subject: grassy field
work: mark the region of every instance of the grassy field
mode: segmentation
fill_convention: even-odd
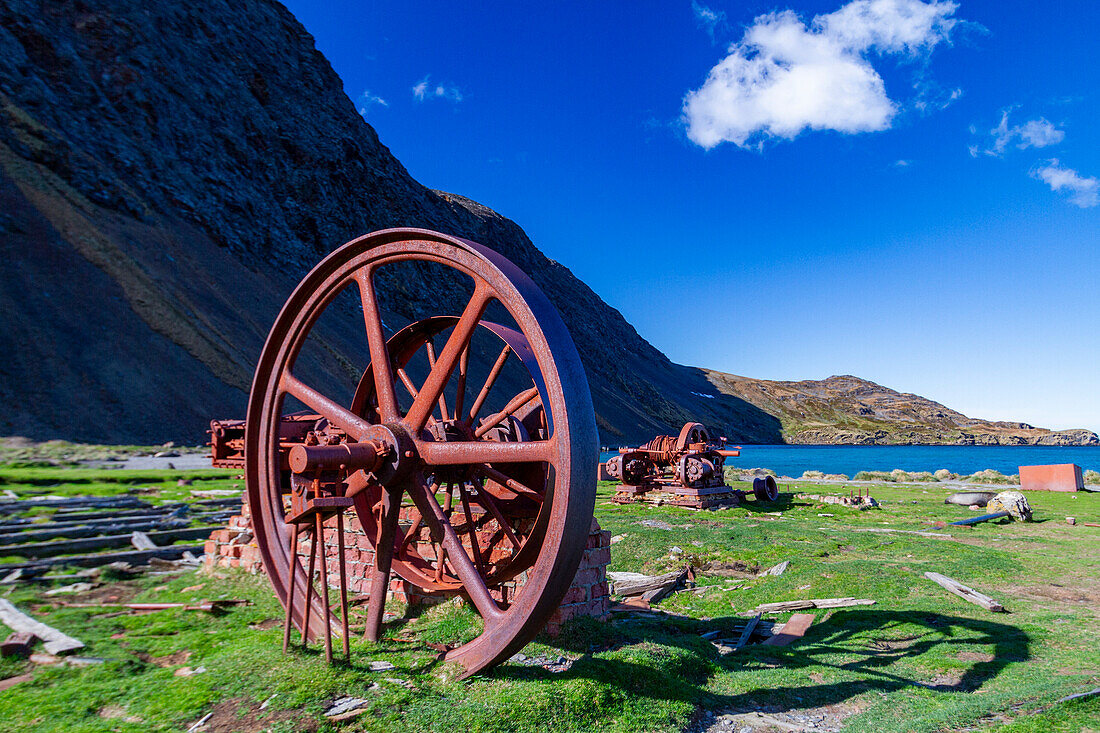
[[[611,623],[575,622],[557,639],[539,638],[523,654],[573,661],[565,672],[509,661],[489,675],[460,682],[425,644],[474,632],[475,616],[467,607],[448,603],[415,616],[398,612],[380,645],[354,639],[352,665],[327,667],[316,649],[281,655],[281,611],[263,578],[233,572],[153,574],[106,584],[78,596],[44,596],[50,585],[7,587],[0,593],[33,615],[84,640],[87,654],[107,661],[83,667],[2,660],[0,679],[30,672],[34,676],[0,693],[0,716],[5,731],[182,731],[210,712],[205,730],[490,731],[701,731],[724,715],[757,711],[803,715],[806,720],[854,731],[1100,731],[1100,696],[1054,705],[1060,697],[1100,686],[1100,529],[1081,526],[1083,521],[1100,521],[1100,494],[1030,494],[1036,521],[939,530],[949,538],[855,531],[862,529],[926,529],[933,520],[963,518],[973,512],[941,503],[948,490],[932,486],[879,485],[873,491],[883,508],[864,512],[792,498],[801,486],[795,481],[776,504],[713,512],[610,504],[611,486],[601,486],[596,518],[615,536],[611,569],[656,573],[694,564],[702,591],[677,593],[657,605],[671,613],[616,617]],[[202,472],[191,485],[179,485],[180,473],[21,469],[0,470],[0,488],[28,494],[112,494],[138,489],[154,500],[178,499],[194,488],[227,488],[238,482],[231,474]],[[874,599],[876,605],[820,612],[805,638],[787,647],[752,646],[723,658],[700,634],[730,628],[759,603],[840,595]],[[139,616],[120,614],[118,607],[70,608],[64,602],[195,601],[227,598],[252,601],[218,615],[177,609]],[[926,569],[943,573],[998,599],[1011,613],[996,615],[949,594],[921,576]],[[322,711],[343,695],[368,699],[366,714],[338,723],[326,721]],[[791,565],[781,577],[757,577],[737,569],[767,567],[784,559]],[[393,662],[391,671],[369,672],[373,660]],[[672,530],[639,524],[643,519],[663,520]],[[806,484],[812,494],[829,489]]]

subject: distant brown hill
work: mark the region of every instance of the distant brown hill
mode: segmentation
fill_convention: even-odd
[[[813,444],[934,444],[983,445],[1099,445],[1097,434],[1082,429],[1055,431],[1015,422],[991,421],[968,417],[941,404],[917,395],[898,392],[870,381],[849,375],[833,376],[823,380],[773,381],[749,378],[707,370],[708,379],[721,393],[742,398],[781,421],[784,440],[789,443]]]

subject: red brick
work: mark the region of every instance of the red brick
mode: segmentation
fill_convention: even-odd
[[[599,534],[600,538],[599,547],[610,547],[611,533],[610,531],[601,531]]]
[[[587,587],[574,585],[575,586],[570,587],[562,600],[561,605],[571,604],[585,602],[588,600],[588,591]]]
[[[236,533],[231,533],[229,529],[220,529],[212,532],[210,539],[220,543],[227,543],[231,540],[231,535]]]
[[[606,565],[611,561],[610,547],[603,548],[598,548],[586,551],[584,556],[590,567]]]
[[[587,586],[604,579],[607,575],[599,569],[595,568],[586,568],[578,571],[573,581],[573,585],[583,585]]]
[[[231,558],[227,558],[228,562],[228,566],[231,568],[240,568],[240,559],[233,557],[229,557]]]
[[[204,545],[204,551],[206,555],[215,555],[217,552],[217,542],[211,539],[207,539]]]
[[[605,580],[591,585],[590,588],[590,598],[597,599],[609,596],[609,583]]]

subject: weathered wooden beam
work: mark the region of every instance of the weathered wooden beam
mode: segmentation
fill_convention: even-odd
[[[36,620],[20,611],[8,599],[0,599],[0,622],[2,622],[14,631],[30,633],[44,641],[44,648],[51,654],[58,654],[85,647],[82,642]]]
[[[933,572],[925,572],[924,576],[936,583],[948,591],[972,603],[994,612],[1007,612],[1003,605],[993,599],[946,576]]]
[[[131,533],[130,540],[131,544],[138,550],[150,550],[157,549],[158,545],[145,533],[140,531],[135,531]]]

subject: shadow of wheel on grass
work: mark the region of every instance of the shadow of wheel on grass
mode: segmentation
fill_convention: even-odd
[[[499,666],[491,675],[503,679],[551,679],[590,678],[628,694],[689,703],[708,709],[745,709],[775,712],[837,704],[867,691],[891,692],[907,688],[920,688],[940,692],[971,692],[994,678],[1009,664],[1029,659],[1031,639],[1025,632],[1010,624],[918,611],[878,611],[859,609],[835,612],[826,620],[817,620],[804,637],[786,647],[750,645],[724,657],[698,634],[745,623],[744,617],[726,617],[704,621],[680,617],[614,621],[610,624],[580,624],[564,630],[560,642],[546,641],[564,651],[584,654],[567,672],[553,673],[537,667]],[[706,688],[715,677],[741,671],[766,681],[761,687],[736,695],[716,693]],[[804,682],[769,685],[759,671],[773,669],[805,673]],[[811,672],[820,677],[842,675],[845,679],[834,682],[814,682]],[[946,668],[947,674],[933,674],[932,670]]]

